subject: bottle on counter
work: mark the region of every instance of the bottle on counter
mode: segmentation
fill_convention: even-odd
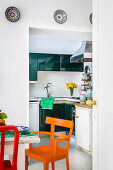
[[[80,94],[80,102],[84,104],[86,101],[86,95],[84,94]]]
[[[92,89],[90,88],[88,88],[86,94],[87,100],[91,100],[92,98]]]

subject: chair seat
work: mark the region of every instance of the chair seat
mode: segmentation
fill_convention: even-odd
[[[4,160],[4,169],[8,169],[13,167],[12,166],[10,160]]]
[[[55,161],[65,158],[66,154],[66,149],[62,147],[58,147],[55,158],[54,157],[54,152],[53,147],[47,146],[39,146],[41,147],[36,147],[28,149],[26,149],[26,156],[30,157],[36,160],[43,162],[51,162],[51,160],[55,160]]]

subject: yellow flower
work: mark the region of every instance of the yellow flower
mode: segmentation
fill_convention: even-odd
[[[70,85],[70,88],[73,88],[73,85]]]
[[[78,85],[73,82],[69,83],[66,83],[67,89],[74,88],[78,88]]]
[[[76,88],[78,88],[78,85],[76,84],[73,86]]]
[[[68,85],[67,88],[68,89],[70,89]]]

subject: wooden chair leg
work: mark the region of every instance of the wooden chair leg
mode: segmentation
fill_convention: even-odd
[[[44,163],[44,170],[49,170],[49,163]]]
[[[55,163],[53,162],[51,162],[52,170],[55,170]]]
[[[25,156],[25,170],[28,170],[28,158],[29,157]]]
[[[69,157],[67,155],[66,160],[66,164],[67,170],[69,170]]]

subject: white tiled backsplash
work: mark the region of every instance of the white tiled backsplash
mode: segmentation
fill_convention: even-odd
[[[63,72],[47,71],[38,71],[38,82],[35,84],[30,84],[29,87],[29,92],[30,98],[37,97],[46,96],[47,94],[46,89],[43,88],[48,84],[46,83],[52,83],[53,87],[52,85],[52,96],[57,97],[70,97],[70,90],[66,88],[66,83],[73,82],[75,82],[79,87],[75,89],[74,88],[74,93],[73,97],[78,97],[80,94],[80,88],[82,76],[82,73],[80,72]]]

